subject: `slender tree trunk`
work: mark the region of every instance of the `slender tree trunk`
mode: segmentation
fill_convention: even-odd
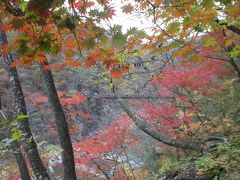
[[[20,121],[19,126],[19,128],[22,132],[22,137],[21,139],[24,149],[25,150],[29,160],[32,167],[33,172],[37,179],[42,180],[42,179],[46,180],[50,179],[44,166],[38,152],[36,143],[31,132],[29,125],[28,118],[24,118],[26,119]],[[7,68],[6,68],[10,81],[12,85],[12,93],[16,108],[16,111],[18,115],[26,115],[27,113],[24,96],[22,90],[21,84],[18,75],[17,69],[13,66],[12,68],[13,58],[11,54],[8,54],[4,55],[3,53],[5,64],[6,62]],[[4,31],[0,31],[0,43],[1,45],[9,43],[7,41],[7,37]],[[0,29],[2,26],[2,22],[0,22]]]
[[[28,169],[26,164],[25,159],[21,151],[20,145],[17,141],[13,141],[15,142],[12,142],[11,148],[14,154],[16,161],[18,165],[21,176],[21,179],[24,180],[31,180]]]
[[[47,70],[47,71],[43,69],[44,66],[48,66],[48,64],[47,59],[44,64],[41,65],[41,69],[46,86],[48,95],[49,102],[50,102],[54,110],[56,120],[57,132],[59,137],[60,143],[60,145],[63,150],[62,155],[64,170],[64,179],[67,180],[75,180],[76,178],[75,167],[73,150],[67,122],[65,116],[63,109],[60,103],[60,102],[54,82],[51,70]]]
[[[227,26],[228,29],[237,34],[240,35],[240,29],[234,26]]]
[[[120,97],[118,97],[118,101],[120,105],[123,109],[128,115],[136,126],[144,132],[150,136],[158,141],[168,145],[171,146],[178,147],[176,148],[188,149],[198,151],[202,151],[203,149],[203,148],[199,143],[191,142],[180,141],[173,139],[172,138],[163,136],[163,135],[156,131],[152,125],[143,120],[141,120],[136,116],[134,114],[127,105],[123,103]]]

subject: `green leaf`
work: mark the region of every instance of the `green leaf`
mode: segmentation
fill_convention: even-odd
[[[121,47],[125,45],[127,41],[126,37],[121,33],[118,33],[114,35],[112,39],[112,44],[116,47]]]
[[[94,39],[92,38],[91,38],[86,41],[86,45],[87,49],[92,49],[96,44]]]
[[[59,45],[57,44],[55,44],[50,48],[49,53],[52,55],[56,55],[58,53],[59,49]]]
[[[219,0],[219,2],[225,5],[229,4],[230,2],[231,4],[231,0]]]
[[[18,18],[19,19],[13,19],[12,22],[11,22],[14,29],[19,29],[25,25],[23,24],[25,24],[23,20]]]
[[[20,0],[19,3],[19,8],[24,12],[26,10],[27,6],[27,2],[23,1],[25,0]]]
[[[30,117],[27,115],[18,115],[16,119],[19,120],[25,119]]]
[[[50,38],[52,38],[50,34],[46,32],[41,36],[40,36],[37,42],[38,46],[39,49],[44,51],[49,52],[51,48],[52,43],[52,39]]]
[[[168,29],[167,30],[169,34],[174,34],[179,31],[180,24],[177,22],[173,22],[168,25]]]
[[[216,40],[212,38],[206,38],[202,40],[204,46],[206,47],[215,46],[216,44]]]
[[[138,31],[137,35],[142,39],[147,37],[147,35],[145,31],[143,30],[139,30],[141,31]]]
[[[12,120],[10,124],[12,128],[13,127],[17,127],[21,120],[22,122],[22,120],[27,118],[30,116],[24,115],[19,115],[14,119]]]
[[[127,34],[132,35],[138,35],[138,37],[140,37],[142,39],[147,37],[147,35],[145,31],[143,30],[139,30],[135,27],[131,28],[127,31]]]
[[[98,14],[98,10],[94,9],[89,11],[89,15],[92,17],[96,17]]]
[[[15,130],[12,135],[12,138],[13,140],[17,140],[21,139],[22,133],[22,131],[20,130]]]
[[[238,45],[236,45],[229,53],[231,58],[236,58],[240,57],[240,46]]]
[[[127,32],[129,35],[133,35],[137,33],[138,31],[139,30],[135,27],[130,28]]]
[[[122,62],[125,61],[127,53],[127,50],[124,50],[123,52],[119,54],[117,60],[118,58],[118,62]]]
[[[207,30],[207,26],[205,25],[203,25],[200,23],[198,24],[193,27],[194,29],[195,30],[199,32],[203,32],[206,28]]]
[[[21,10],[24,11],[26,10],[27,6],[27,2],[23,1],[25,0],[20,0],[19,5],[18,5]]]
[[[32,48],[28,46],[29,37],[25,34],[24,35],[23,33],[19,35],[19,41],[18,39],[17,44],[19,48],[17,49],[17,53],[20,55],[28,55],[32,53],[33,51],[33,49]]]
[[[120,33],[121,33],[122,27],[121,25],[115,25],[111,28],[111,32],[115,34]]]
[[[27,11],[25,17],[26,15],[26,17],[31,23],[36,24],[34,23],[43,24],[41,25],[45,24],[41,21],[43,21],[39,15],[38,16],[37,12],[31,11]]]
[[[186,17],[183,21],[183,26],[186,27],[190,26],[192,23],[192,19],[191,19],[188,17]]]

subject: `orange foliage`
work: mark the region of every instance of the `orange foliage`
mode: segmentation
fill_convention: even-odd
[[[114,150],[117,146],[122,144],[129,145],[133,145],[138,141],[135,139],[131,139],[131,132],[130,130],[131,126],[131,122],[129,118],[125,115],[123,115],[114,121],[107,127],[96,135],[92,137],[90,137],[82,141],[78,142],[74,144],[75,154],[75,160],[77,164],[86,164],[91,163],[93,158],[102,158],[100,157],[106,153],[107,153]]]
[[[119,68],[115,69],[114,69],[110,71],[110,75],[111,77],[116,79],[121,77],[123,75],[128,72],[129,68],[129,65],[125,65]]]
[[[8,49],[9,45],[7,44],[2,44],[4,45],[0,45],[0,47],[1,51],[4,56],[8,53]]]

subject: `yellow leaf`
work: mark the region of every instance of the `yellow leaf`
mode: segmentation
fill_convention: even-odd
[[[231,5],[230,4],[227,8],[227,14],[230,16],[236,17],[240,16],[240,7]]]
[[[233,39],[230,38],[225,41],[225,46],[229,47],[230,46],[232,45]]]

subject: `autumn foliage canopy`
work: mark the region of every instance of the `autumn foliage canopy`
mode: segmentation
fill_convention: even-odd
[[[46,1],[32,0],[28,1],[20,0],[0,1],[0,31],[6,33],[8,37],[8,43],[1,43],[1,54],[5,57],[10,54],[14,54],[14,59],[9,68],[14,68],[36,70],[40,68],[43,74],[51,72],[59,82],[62,77],[61,72],[68,78],[84,79],[85,71],[92,73],[96,78],[84,84],[98,84],[105,91],[112,95],[112,99],[106,95],[102,107],[112,100],[119,115],[101,126],[86,137],[81,136],[82,126],[80,120],[91,122],[98,118],[93,110],[87,111],[85,106],[95,97],[97,106],[101,96],[90,95],[74,88],[58,91],[58,98],[64,113],[72,139],[76,172],[77,176],[83,177],[110,179],[138,179],[165,174],[174,169],[175,159],[180,163],[190,161],[200,174],[208,173],[218,178],[223,170],[225,174],[235,173],[240,169],[228,167],[218,155],[212,153],[212,147],[205,142],[211,137],[217,135],[231,139],[234,133],[239,131],[239,116],[240,46],[240,2],[236,0],[148,0],[124,1],[98,0],[94,1],[74,0],[65,1],[59,0]],[[59,120],[51,114],[50,98],[38,89],[26,94],[27,101],[37,112],[44,111],[48,121],[44,129],[49,132],[49,136],[56,137],[58,132],[56,124]],[[118,24],[115,19],[119,16],[125,17],[132,17],[141,22],[143,27],[134,24],[129,27],[127,18],[124,24]],[[234,164],[228,153],[228,148],[231,144],[219,150],[229,162]],[[45,159],[51,159],[51,153],[42,147],[41,153]],[[205,166],[202,162],[206,158],[211,158],[211,167]],[[186,158],[186,153],[192,150],[193,154]],[[61,172],[50,175],[63,177]],[[140,95],[144,95],[140,98],[133,98]],[[70,82],[75,85],[79,82]],[[48,160],[44,163],[48,166]],[[151,146],[147,145],[150,141]]]

